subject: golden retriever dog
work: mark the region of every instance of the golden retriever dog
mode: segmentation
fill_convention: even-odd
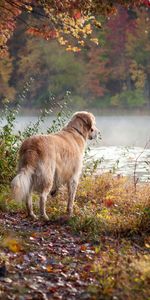
[[[76,112],[72,117],[68,124],[60,131],[54,134],[40,135],[35,135],[28,138],[21,145],[19,153],[19,163],[17,176],[13,179],[11,184],[13,193],[16,200],[25,200],[26,205],[29,216],[35,219],[37,218],[33,211],[32,202],[32,192],[37,192],[40,196],[40,214],[45,220],[49,220],[47,216],[45,206],[48,194],[55,195],[55,194],[61,185],[67,185],[68,193],[68,199],[67,210],[68,216],[71,216],[73,212],[73,204],[79,179],[81,173],[83,156],[87,139],[97,138],[98,130],[95,123],[95,117],[91,113],[83,111],[84,112]]]

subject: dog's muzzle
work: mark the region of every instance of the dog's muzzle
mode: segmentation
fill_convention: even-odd
[[[89,137],[90,140],[95,139],[99,136],[100,133],[98,129],[96,127],[90,132]]]

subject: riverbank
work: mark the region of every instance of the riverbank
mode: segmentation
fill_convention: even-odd
[[[56,198],[49,199],[47,205],[47,210],[50,220],[46,223],[40,220],[36,221],[29,220],[26,216],[26,211],[22,206],[15,203],[8,191],[2,194],[0,204],[1,211],[0,216],[0,227],[1,239],[0,244],[1,254],[0,256],[1,264],[0,273],[4,264],[7,271],[1,278],[1,295],[3,299],[13,299],[10,297],[16,297],[16,299],[60,299],[70,300],[81,299],[120,299],[118,300],[131,299],[143,300],[149,298],[149,276],[150,272],[149,257],[150,241],[149,237],[150,221],[150,201],[149,197],[150,191],[150,184],[134,184],[127,178],[119,176],[115,177],[108,173],[97,177],[86,177],[81,180],[78,189],[74,209],[74,215],[71,219],[67,219],[64,215],[67,195],[63,188]],[[34,210],[38,216],[38,208],[37,197],[35,197],[34,206]]]

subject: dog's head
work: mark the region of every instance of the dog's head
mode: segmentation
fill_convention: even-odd
[[[93,139],[97,137],[99,131],[96,127],[96,123],[95,118],[93,114],[85,111],[80,111],[82,112],[76,112],[73,116],[70,122],[69,123],[70,126],[75,129],[85,137],[85,139]]]

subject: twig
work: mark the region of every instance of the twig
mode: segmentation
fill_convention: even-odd
[[[140,157],[144,152],[150,142],[150,138],[146,143],[143,149],[140,153],[135,160],[134,169],[133,178],[134,184],[134,188],[135,194],[137,189],[137,184],[139,179],[140,178],[136,177],[136,172],[138,161]]]

